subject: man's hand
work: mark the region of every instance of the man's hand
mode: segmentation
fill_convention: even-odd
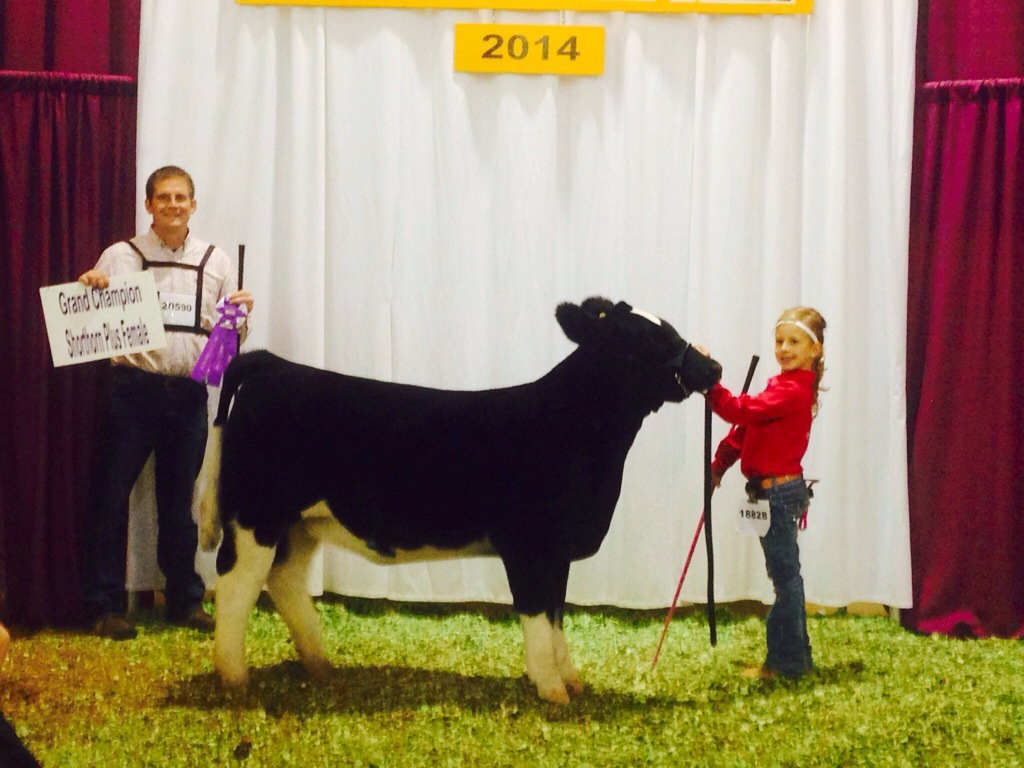
[[[228,301],[237,305],[245,305],[247,314],[251,312],[254,304],[254,299],[252,295],[249,291],[242,289],[235,291],[226,297]]]
[[[101,270],[97,269],[91,269],[79,276],[78,281],[86,285],[101,288],[106,288],[109,284],[109,278],[107,274]]]

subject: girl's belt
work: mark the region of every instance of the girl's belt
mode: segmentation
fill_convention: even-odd
[[[796,480],[801,478],[801,474],[783,474],[785,475],[765,476],[759,477],[756,482],[761,489],[764,490],[789,482]]]

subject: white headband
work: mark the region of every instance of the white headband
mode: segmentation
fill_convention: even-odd
[[[816,334],[804,323],[798,320],[781,320],[776,324],[776,328],[785,324],[790,324],[794,325],[806,333],[811,338],[814,343],[820,343],[820,342]]]

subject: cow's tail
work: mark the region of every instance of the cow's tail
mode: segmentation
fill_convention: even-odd
[[[231,402],[238,390],[251,373],[283,361],[268,352],[258,351],[235,357],[225,370],[216,414],[209,434],[200,477],[201,489],[199,523],[199,544],[204,551],[212,551],[217,548],[222,536],[222,519],[219,507],[219,484],[222,446],[222,429],[227,420]]]

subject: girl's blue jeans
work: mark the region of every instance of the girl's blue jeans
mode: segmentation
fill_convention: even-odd
[[[766,618],[767,654],[764,666],[787,676],[798,677],[812,668],[811,646],[808,638],[803,579],[801,573],[797,540],[798,520],[809,504],[808,492],[802,477],[767,489],[763,492],[770,505],[770,524],[768,532],[760,540],[765,557],[767,573],[772,582],[776,598]]]

